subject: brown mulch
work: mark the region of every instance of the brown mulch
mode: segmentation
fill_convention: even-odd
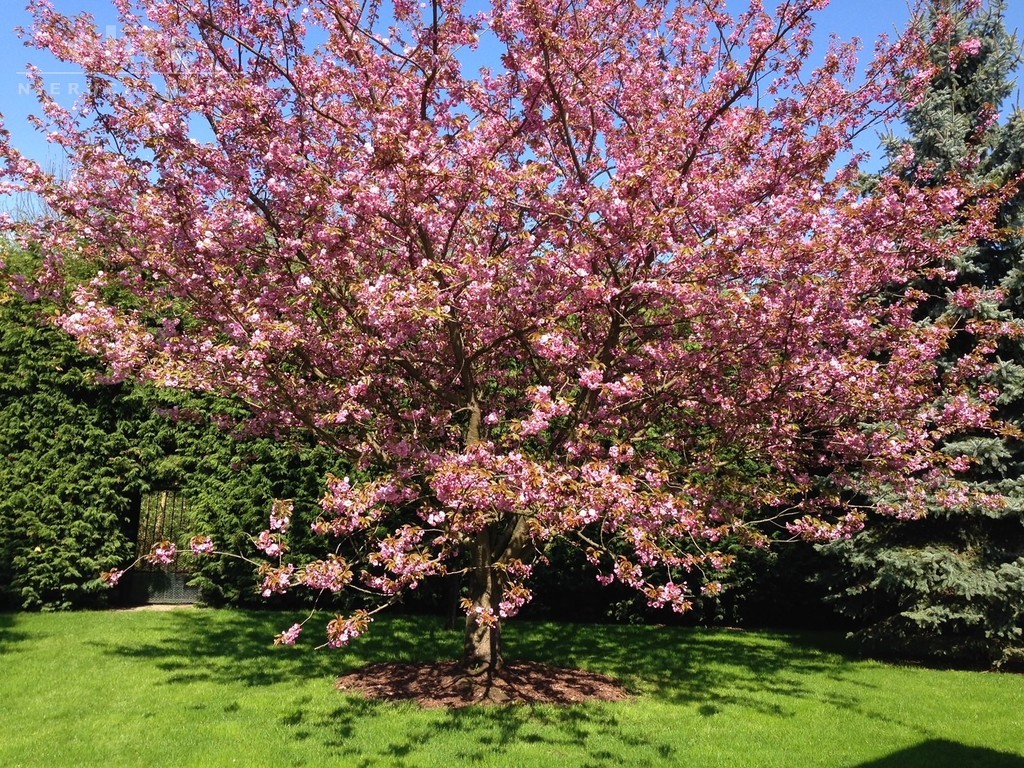
[[[370,665],[340,678],[336,685],[342,691],[360,693],[371,699],[393,701],[412,700],[427,708],[455,708],[478,704],[522,704],[547,703],[564,705],[590,701],[615,701],[629,698],[628,692],[611,678],[583,670],[558,668],[532,662],[507,662],[500,674],[487,681],[467,676],[456,662],[420,663],[379,663]]]

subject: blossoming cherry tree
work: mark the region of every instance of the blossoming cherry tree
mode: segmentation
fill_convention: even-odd
[[[267,429],[306,431],[351,461],[350,476],[328,478],[318,523],[331,554],[300,567],[287,560],[287,506],[281,501],[256,545],[266,554],[261,589],[361,590],[372,598],[365,609],[330,622],[328,644],[341,646],[365,630],[375,610],[430,577],[461,573],[465,589],[467,673],[493,675],[502,665],[500,626],[531,598],[529,578],[553,540],[581,547],[603,581],[635,586],[655,605],[687,610],[695,583],[714,593],[714,572],[731,561],[718,548],[728,536],[757,546],[771,524],[805,538],[849,535],[861,525],[860,503],[902,516],[920,515],[926,488],[959,492],[947,478],[957,459],[934,451],[941,435],[986,424],[988,404],[958,388],[979,363],[966,359],[942,381],[950,396],[936,401],[936,359],[953,329],[915,324],[916,296],[899,287],[984,232],[991,204],[956,181],[924,190],[888,175],[861,192],[854,139],[916,94],[927,80],[919,44],[910,36],[878,49],[876,61],[856,81],[854,48],[836,43],[809,69],[814,14],[825,0],[787,0],[770,12],[757,1],[733,18],[722,1],[498,0],[486,12],[468,14],[457,1],[249,0],[117,0],[122,33],[104,38],[87,17],[67,18],[37,0],[31,42],[84,71],[88,92],[75,110],[58,105],[35,75],[44,131],[68,158],[67,178],[55,178],[2,140],[4,190],[34,192],[46,200],[48,216],[4,226],[45,255],[37,290],[64,299],[60,324],[108,361],[112,375],[239,398]],[[67,288],[66,265],[92,265],[91,278]],[[294,643],[302,628],[296,624],[279,637]]]

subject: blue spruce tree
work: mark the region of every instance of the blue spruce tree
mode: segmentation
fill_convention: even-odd
[[[1013,428],[1024,428],[1024,338],[1004,338],[993,354],[997,370],[978,386],[995,386],[999,414],[1012,428],[1003,435],[964,434],[948,442],[948,449],[975,459],[965,478],[978,489],[1001,496],[1005,504],[999,509],[967,504],[951,511],[936,506],[926,520],[908,522],[879,519],[860,537],[825,547],[834,606],[860,628],[854,634],[868,650],[878,654],[953,663],[997,666],[1024,663],[1024,439]],[[937,40],[936,29],[952,20],[951,38],[931,43],[931,58],[941,73],[907,119],[908,137],[892,141],[894,152],[912,148],[915,160],[910,172],[915,183],[926,185],[950,173],[966,173],[987,187],[1010,189],[1024,170],[1024,114],[1016,107],[1000,120],[996,115],[1014,91],[1013,73],[1022,56],[1018,41],[1005,29],[1003,0],[975,9],[958,0],[933,0],[926,21],[925,34]],[[923,321],[955,322],[960,331],[945,361],[949,369],[978,343],[965,327],[970,317],[1010,319],[1024,326],[1024,196],[1018,191],[999,211],[1000,238],[981,242],[952,258],[956,282],[921,285],[931,296]],[[1002,287],[1005,299],[964,310],[950,300],[954,290],[962,286]]]

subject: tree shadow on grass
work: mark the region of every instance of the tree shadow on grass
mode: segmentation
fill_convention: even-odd
[[[567,707],[545,706],[476,707],[420,712],[413,704],[381,702],[339,692],[337,705],[326,711],[311,706],[309,697],[294,697],[276,717],[297,741],[313,740],[323,744],[347,766],[404,766],[437,749],[439,740],[447,740],[447,753],[458,763],[475,764],[514,745],[564,750],[573,755],[573,764],[593,768],[614,768],[628,761],[637,749],[669,759],[673,749],[668,743],[649,744],[621,724],[613,706],[594,704]],[[456,658],[461,648],[461,633],[444,629],[439,619],[419,617],[386,617],[375,622],[371,635],[342,651],[313,651],[308,645],[322,640],[324,620],[305,629],[307,647],[273,647],[271,638],[298,618],[291,614],[199,610],[171,612],[147,619],[166,625],[166,629],[145,635],[159,638],[158,642],[102,641],[95,643],[105,653],[142,661],[165,673],[168,686],[207,683],[261,687],[302,679],[323,678],[328,685],[339,675],[372,663],[400,661],[424,663]],[[558,646],[543,654],[545,661],[558,664]],[[396,728],[396,710],[413,713]],[[367,752],[366,734],[376,734],[372,755]],[[528,648],[541,647],[543,642],[537,638]],[[595,738],[605,747],[587,746]]]
[[[0,654],[4,654],[12,652],[18,644],[27,641],[30,636],[26,633],[14,630],[16,623],[16,614],[0,612]]]
[[[769,633],[722,629],[671,629],[655,626],[600,626],[587,628],[547,623],[531,625],[510,626],[510,644],[520,656],[563,666],[578,666],[609,675],[623,682],[630,690],[680,705],[699,704],[702,714],[713,715],[725,705],[734,704],[781,717],[789,714],[778,703],[766,703],[766,699],[821,697],[821,693],[810,689],[806,680],[811,677],[841,680],[854,661],[838,635],[823,633]],[[856,699],[834,697],[827,703],[852,707]]]
[[[201,609],[193,611],[174,611],[159,615],[167,625],[167,631],[161,633],[159,642],[119,643],[108,642],[98,643],[105,652],[151,662],[155,667],[168,673],[167,684],[182,684],[202,681],[218,683],[242,683],[249,686],[270,686],[299,678],[334,677],[374,661],[382,660],[423,661],[454,656],[458,649],[458,637],[442,629],[438,622],[389,620],[386,627],[376,628],[370,640],[359,640],[346,651],[313,648],[325,640],[326,617],[315,617],[305,625],[304,644],[293,647],[273,645],[274,636],[306,616],[289,613]]]
[[[763,705],[743,692],[798,697],[807,693],[806,678],[811,675],[839,678],[852,660],[840,654],[832,636],[809,634],[773,634],[723,630],[670,629],[654,626],[574,625],[548,622],[511,622],[504,628],[508,657],[567,668],[582,668],[612,676],[636,694],[650,695],[674,704],[697,704],[711,708],[731,703],[757,708]],[[461,648],[461,633],[444,629],[440,620],[430,617],[384,617],[375,622],[368,636],[339,651],[310,648],[323,641],[326,616],[308,622],[302,640],[306,647],[273,647],[273,636],[302,617],[285,613],[219,610],[171,611],[158,616],[166,625],[157,642],[100,642],[105,652],[147,661],[167,673],[167,684],[203,681],[268,686],[302,677],[339,676],[369,664],[385,662],[431,662],[458,658]],[[772,714],[786,714],[776,707]]]
[[[647,738],[624,724],[609,705],[579,705],[560,707],[538,705],[469,707],[440,711],[427,722],[407,721],[402,729],[378,727],[371,721],[378,718],[393,723],[395,705],[376,703],[357,698],[350,698],[325,717],[307,724],[308,731],[324,738],[345,764],[361,768],[418,764],[416,757],[443,751],[448,761],[458,765],[483,765],[519,746],[540,750],[549,765],[569,764],[583,768],[617,768],[624,764],[639,764],[680,765],[675,747],[666,742]],[[384,734],[372,756],[353,744],[352,737],[361,729],[373,728]],[[439,747],[442,738],[449,743]]]
[[[895,722],[888,713],[871,710],[871,686],[858,679],[852,669],[856,662],[835,634],[773,633],[655,627],[589,626],[511,621],[505,628],[508,656],[555,666],[586,669],[614,677],[639,695],[688,708],[699,716],[712,717],[730,707],[782,718],[795,717],[801,699],[917,732],[923,745],[913,758],[946,743],[913,722]],[[378,702],[339,692],[336,707],[309,707],[309,698],[294,698],[277,717],[296,741],[315,740],[353,766],[404,766],[440,749],[449,761],[472,764],[511,748],[572,755],[572,764],[602,768],[637,762],[637,754],[649,755],[655,764],[680,764],[669,737],[638,732],[620,719],[626,712],[614,703],[558,707],[539,705],[419,711],[413,705]],[[343,651],[313,651],[310,646],[322,642],[324,619],[306,626],[303,647],[273,647],[271,638],[298,618],[293,614],[201,610],[172,612],[148,620],[167,624],[141,641],[101,641],[103,652],[144,661],[165,673],[167,685],[203,682],[228,685],[268,686],[300,679],[321,679],[328,685],[339,676],[369,664],[387,662],[431,662],[458,657],[462,634],[443,629],[441,620],[430,617],[384,617],[375,622],[370,634]],[[1024,768],[1024,764],[981,759],[961,765]],[[856,768],[905,765],[896,757]],[[947,764],[922,758],[917,762],[930,768]]]
[[[969,746],[941,739],[931,739],[909,748],[901,750],[879,759],[859,764],[853,768],[968,768],[985,766],[983,768],[1024,768],[1024,759],[1018,756],[989,749]]]

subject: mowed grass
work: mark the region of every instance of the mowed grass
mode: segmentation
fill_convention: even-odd
[[[596,670],[619,678],[636,694],[630,701],[572,706],[476,707],[452,711],[421,709],[412,704],[374,703],[334,690],[335,676],[373,661],[455,658],[461,638],[433,619],[398,617],[376,621],[370,634],[345,651],[312,651],[311,647],[274,648],[270,640],[295,617],[281,614],[190,609],[167,612],[98,612],[44,615],[0,614],[0,766],[177,766],[468,766],[621,766],[905,768],[1024,768],[1024,676],[889,666],[845,656],[832,636],[648,627],[583,626],[510,622],[506,634],[510,656]]]

